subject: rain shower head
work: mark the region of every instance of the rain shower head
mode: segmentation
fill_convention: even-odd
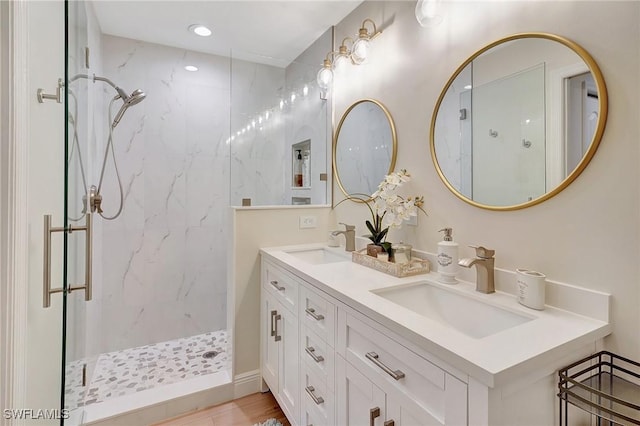
[[[142,90],[138,89],[134,90],[130,96],[122,96],[121,91],[123,90],[116,88],[119,94],[123,101],[123,104],[120,109],[116,115],[112,124],[112,128],[116,127],[122,118],[127,109],[131,106],[140,103],[147,96]]]

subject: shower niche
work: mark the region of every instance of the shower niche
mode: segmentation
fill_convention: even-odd
[[[291,153],[292,165],[292,185],[291,183],[292,189],[311,189],[311,140],[306,140],[292,145]]]

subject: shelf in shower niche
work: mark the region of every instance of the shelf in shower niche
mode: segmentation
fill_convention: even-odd
[[[400,264],[382,261],[374,257],[367,255],[366,248],[362,250],[352,252],[352,260],[353,262],[396,277],[405,277],[428,273],[430,270],[430,265],[429,261],[424,259],[414,258],[407,264]]]

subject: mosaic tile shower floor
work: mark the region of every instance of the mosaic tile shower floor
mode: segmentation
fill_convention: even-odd
[[[99,402],[153,388],[162,386],[221,371],[230,369],[230,359],[228,355],[228,337],[226,329],[199,335],[101,354],[98,358],[92,378],[87,386],[82,387],[82,366],[90,360],[81,360],[69,362],[66,369],[65,396],[65,406],[70,409]],[[219,353],[211,358],[202,357],[205,352],[215,351]]]

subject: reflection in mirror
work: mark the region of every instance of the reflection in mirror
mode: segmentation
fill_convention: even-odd
[[[516,209],[539,203],[561,191],[584,169],[596,150],[603,132],[607,113],[607,96],[605,84],[597,65],[585,50],[564,38],[547,34],[520,34],[500,40],[482,49],[466,61],[449,80],[438,101],[431,126],[431,147],[433,160],[443,181],[460,198],[479,207],[500,210]]]
[[[359,199],[367,199],[375,191],[385,175],[393,171],[395,164],[397,141],[394,122],[388,110],[377,100],[365,99],[356,102],[345,112],[337,128],[333,152],[334,170],[337,182],[344,194]]]

